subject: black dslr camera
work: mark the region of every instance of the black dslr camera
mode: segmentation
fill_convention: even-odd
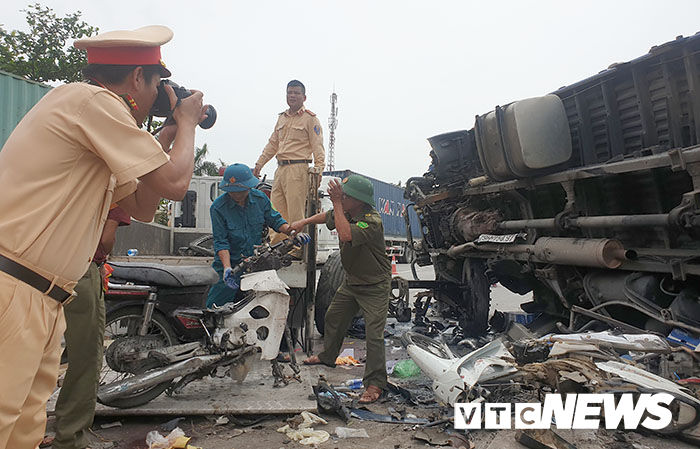
[[[158,87],[158,95],[150,111],[150,116],[163,117],[167,117],[164,126],[173,123],[171,105],[165,86],[170,85],[173,89],[178,100],[186,98],[193,94],[192,92],[170,80],[161,80],[161,82]],[[210,129],[214,124],[217,117],[216,111],[213,106],[207,104],[206,117],[199,125],[202,129]]]

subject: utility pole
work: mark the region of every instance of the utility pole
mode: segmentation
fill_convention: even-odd
[[[328,150],[327,167],[328,171],[332,171],[335,169],[334,160],[335,153],[334,155],[335,134],[334,132],[337,126],[338,122],[337,116],[338,110],[337,105],[337,95],[334,91],[330,96],[331,106],[331,112],[328,121],[329,133]]]

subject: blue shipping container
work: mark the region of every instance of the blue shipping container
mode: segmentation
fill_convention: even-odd
[[[389,238],[406,238],[406,229],[403,214],[410,202],[403,197],[404,193],[404,188],[363,175],[372,182],[374,190],[375,207],[381,216],[383,223],[385,236]],[[422,235],[420,231],[420,224],[417,215],[411,206],[409,213],[412,234],[414,239],[420,239]],[[338,170],[334,171],[326,171],[322,175],[337,177],[342,179],[352,174],[360,174],[349,170]]]

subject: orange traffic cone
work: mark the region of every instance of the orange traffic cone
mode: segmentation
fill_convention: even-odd
[[[394,255],[392,255],[392,259],[391,263],[392,273],[391,271],[392,276],[397,275],[398,275],[396,260]]]

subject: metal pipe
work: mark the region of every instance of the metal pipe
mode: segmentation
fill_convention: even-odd
[[[556,227],[556,220],[552,218],[550,219],[541,219],[519,220],[513,220],[505,221],[498,223],[497,228],[500,230],[522,230],[528,228],[539,228],[552,229]]]
[[[108,404],[116,399],[130,395],[147,388],[153,387],[164,382],[171,381],[178,377],[192,373],[206,366],[208,366],[222,359],[224,355],[212,355],[195,357],[161,368],[157,368],[135,376],[129,377],[123,380],[102,386],[98,389],[98,400],[104,404]]]
[[[454,258],[470,251],[480,252],[521,253],[527,254],[535,261],[565,265],[586,266],[604,268],[618,268],[626,258],[627,253],[619,241],[611,239],[584,239],[545,237],[540,237],[534,245],[490,244],[476,244],[472,242],[454,246],[447,250],[447,255]]]
[[[669,214],[647,214],[643,215],[621,215],[582,217],[565,218],[565,226],[586,229],[616,227],[636,227],[659,226],[664,227],[669,226]],[[529,228],[553,229],[557,227],[556,219],[552,218],[544,219],[518,220],[509,220],[498,223],[497,228],[500,230],[521,230]]]
[[[682,327],[695,333],[700,334],[700,328],[685,323],[670,319],[666,319],[653,311],[650,311],[631,302],[618,300],[610,300],[612,301],[607,301],[587,310],[594,312],[600,309],[613,305],[617,305],[632,308],[662,323],[675,327]]]
[[[571,218],[568,222],[571,226],[582,228],[596,228],[619,227],[636,227],[659,226],[669,226],[669,214],[648,214],[644,215],[628,215],[606,216],[584,217]]]

